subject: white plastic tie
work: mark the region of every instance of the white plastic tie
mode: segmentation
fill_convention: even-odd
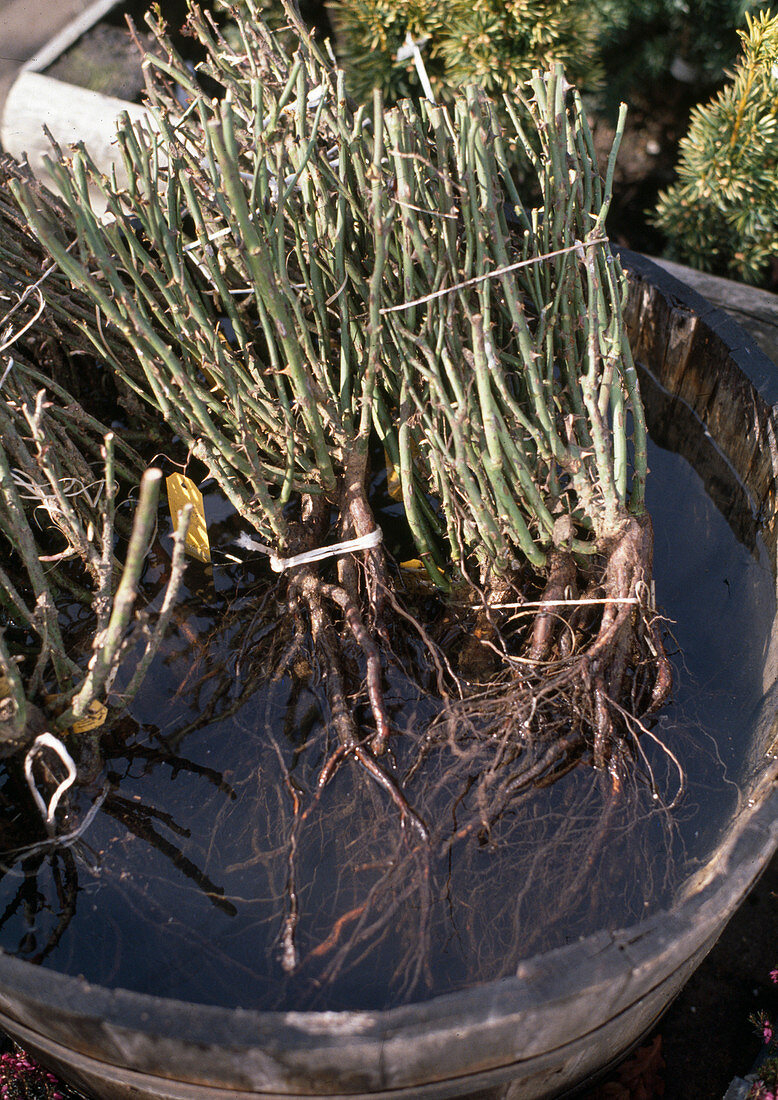
[[[244,533],[239,536],[237,544],[243,548],[260,552],[269,556],[271,568],[274,572],[281,573],[294,567],[373,548],[381,543],[383,536],[381,528],[377,526],[373,531],[363,536],[343,541],[332,545],[319,548],[286,558],[281,558],[269,547]]]
[[[432,103],[436,103],[434,95],[422,57],[420,47],[426,43],[427,38],[415,40],[408,31],[403,45],[394,57],[399,63],[412,58],[417,74],[426,98]]]
[[[38,735],[25,756],[24,768],[26,780],[35,802],[48,829],[53,824],[55,812],[60,801],[65,792],[73,785],[77,776],[76,765],[64,744],[49,732]],[[36,785],[32,770],[34,757],[45,748],[49,748],[56,754],[67,769],[68,774],[59,784],[47,805]]]

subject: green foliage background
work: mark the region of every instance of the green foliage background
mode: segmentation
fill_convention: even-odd
[[[621,0],[601,0],[593,17],[597,24],[597,49],[608,79],[603,90],[609,105],[629,96],[644,83],[659,80],[666,74],[678,71],[679,61],[686,70],[686,79],[693,79],[697,88],[708,89],[721,83],[723,72],[735,62],[739,46],[737,29],[743,25],[746,12],[765,6],[760,0]]]
[[[442,0],[339,0],[328,5],[336,36],[336,52],[349,73],[351,89],[356,98],[367,101],[374,86],[380,87],[388,101],[421,92],[412,61],[396,61],[396,55],[408,35],[423,42],[423,59],[437,99],[449,100],[454,89],[474,82],[495,97],[530,78],[532,69],[557,61],[564,64],[568,78],[578,85],[597,85],[602,75],[596,57],[596,30],[588,0]]]
[[[694,110],[688,134],[681,142],[677,182],[660,195],[656,215],[657,224],[668,234],[670,252],[698,268],[723,272],[753,284],[762,281],[768,262],[778,254],[778,28],[778,17],[767,11],[755,17],[747,16],[747,29],[741,33],[744,51],[730,82],[710,103]]]
[[[490,94],[498,96],[530,78],[532,69],[558,61],[564,64],[569,79],[585,92],[597,92],[600,106],[614,107],[682,62],[687,75],[705,90],[720,83],[725,68],[735,62],[738,46],[736,31],[743,23],[746,13],[766,6],[761,0],[331,0],[325,5],[334,29],[338,59],[350,72],[351,92],[367,103],[374,86],[380,87],[387,100],[421,93],[412,61],[395,60],[407,34],[423,42],[424,61],[437,98],[449,99],[454,88],[475,82]]]

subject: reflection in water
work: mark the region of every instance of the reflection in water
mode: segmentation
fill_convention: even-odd
[[[582,757],[552,782],[525,790],[499,815],[489,803],[488,770],[514,766],[511,744],[486,737],[470,712],[471,725],[446,721],[440,698],[419,673],[422,651],[398,636],[383,685],[395,734],[377,775],[333,740],[324,677],[308,637],[301,644],[268,579],[248,581],[248,567],[189,572],[189,595],[177,612],[176,625],[132,714],[101,741],[102,758],[69,803],[65,843],[47,839],[12,763],[1,780],[0,942],[6,951],[97,982],[195,1001],[268,1008],[376,1008],[510,974],[521,959],[600,929],[627,925],[667,905],[716,842],[737,803],[736,774],[748,734],[741,717],[762,699],[762,646],[774,614],[773,584],[754,538],[739,542],[683,460],[654,448],[651,459],[658,598],[676,639],[677,700],[638,741],[630,780],[619,787]],[[150,590],[165,570],[161,558],[148,572]],[[427,608],[444,637],[444,609]],[[685,793],[678,803],[679,762],[686,777]],[[357,694],[351,700],[357,716],[366,702]]]

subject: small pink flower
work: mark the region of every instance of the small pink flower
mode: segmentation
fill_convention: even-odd
[[[769,976],[771,980],[774,984],[778,984],[778,967],[769,972]]]
[[[771,1043],[773,1036],[773,1027],[769,1021],[765,1021],[762,1028],[763,1039],[765,1043]],[[765,1100],[774,1100],[774,1097],[766,1097]]]
[[[0,1054],[0,1100],[10,1100],[11,1096],[19,1096],[18,1088],[20,1084],[56,1086],[57,1081],[56,1077],[44,1069],[31,1057],[22,1051]],[[64,1096],[56,1087],[46,1094],[53,1100],[65,1100]]]

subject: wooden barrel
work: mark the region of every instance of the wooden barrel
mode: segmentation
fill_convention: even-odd
[[[558,1095],[618,1058],[652,1026],[706,954],[778,846],[778,766],[770,744],[777,708],[772,667],[765,666],[765,702],[757,720],[762,749],[749,769],[735,815],[705,866],[686,882],[674,907],[629,928],[596,933],[581,941],[522,962],[515,976],[388,1011],[267,1013],[206,1006],[103,988],[0,954],[0,1025],[63,1077],[103,1100],[236,1100],[252,1098],[369,1097],[391,1100],[465,1096],[482,1100],[524,1100]],[[637,359],[657,380],[651,400],[663,401],[671,411],[669,432],[686,417],[703,423],[732,483],[736,520],[765,535],[774,555],[777,453],[773,403],[778,396],[778,371],[741,329],[688,288],[644,258],[624,253],[622,259],[630,274],[629,324]],[[679,448],[691,437],[685,428],[676,432]]]

